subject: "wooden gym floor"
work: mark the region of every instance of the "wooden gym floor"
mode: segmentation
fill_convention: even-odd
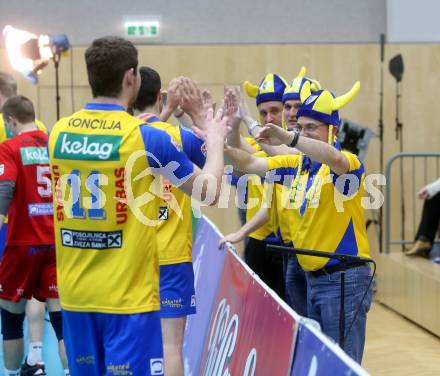
[[[378,302],[374,302],[368,315],[366,344],[362,366],[370,373],[375,376],[406,375],[429,376],[440,375],[440,339],[391,310]]]

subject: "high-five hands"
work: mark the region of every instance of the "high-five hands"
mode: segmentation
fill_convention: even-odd
[[[269,123],[268,123],[258,133],[256,138],[258,142],[265,143],[269,145],[279,145],[288,144],[291,142],[292,138],[291,132],[286,131],[282,127]]]

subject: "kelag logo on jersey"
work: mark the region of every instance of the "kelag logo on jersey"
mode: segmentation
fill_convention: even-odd
[[[49,161],[47,148],[43,147],[23,147],[21,148],[20,149],[21,157],[23,165],[42,164],[49,164]]]
[[[59,159],[78,160],[103,161],[111,161],[120,160],[119,150],[121,142],[122,136],[104,135],[95,135],[61,132],[56,143],[54,153],[54,157]]]

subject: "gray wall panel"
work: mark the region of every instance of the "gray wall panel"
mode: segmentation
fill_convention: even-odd
[[[93,38],[105,35],[123,35],[123,16],[142,15],[158,15],[162,17],[162,44],[179,44],[284,43],[361,43],[378,42],[379,34],[386,29],[386,0],[275,0],[271,1],[255,0],[225,0],[221,1],[203,0],[135,0],[131,1],[111,0],[77,0],[73,1],[63,0],[54,1],[50,0],[0,0],[0,27],[9,24],[40,34],[45,33],[55,34],[66,33],[73,45],[88,45]]]
[[[387,38],[389,42],[396,43],[412,43],[416,42],[429,43],[436,43],[440,42],[440,24],[439,20],[440,8],[440,1],[436,0],[420,0],[416,1],[410,0],[387,0]]]

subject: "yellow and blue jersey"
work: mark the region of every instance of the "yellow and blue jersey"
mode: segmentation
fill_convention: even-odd
[[[273,228],[277,228],[279,232],[279,237],[282,243],[288,244],[292,242],[292,239],[290,233],[290,221],[292,220],[292,216],[291,209],[289,209],[289,188],[282,184],[275,184],[274,190],[273,209],[275,219],[271,219],[277,226]]]
[[[296,188],[291,197],[291,207],[290,233],[293,244],[298,248],[352,255],[369,258],[370,253],[361,201],[365,194],[364,183],[365,173],[364,166],[354,154],[343,151],[343,155],[348,159],[350,168],[346,175],[355,179],[345,180],[343,176],[340,181],[335,173],[331,172],[329,167],[316,162],[312,162],[306,157],[303,163],[301,175]],[[276,174],[288,176],[291,183],[291,177],[296,175],[300,158],[302,158],[298,155],[267,157],[269,169],[275,169]],[[305,271],[319,270],[325,266],[337,263],[337,260],[298,255],[298,260]],[[313,186],[314,192],[310,191]]]
[[[183,263],[192,261],[192,221],[191,198],[180,190],[171,184],[166,178],[162,177],[163,195],[160,201],[158,217],[159,221],[158,228],[158,243],[159,259],[160,265],[165,265]],[[160,119],[154,116],[147,117],[140,117],[146,120],[149,125],[167,132],[193,163],[202,169],[206,160],[204,141],[197,137],[192,131],[166,123],[160,121]]]
[[[269,209],[269,221],[265,224],[250,234],[249,237],[259,240],[267,242],[275,243],[279,242],[277,231],[276,210],[273,203],[273,197],[274,185],[268,183],[262,178],[256,175],[247,175],[246,197],[245,200],[247,208],[246,209],[246,222],[249,222],[261,208],[264,205]],[[261,152],[255,154],[261,156]]]
[[[160,181],[155,177],[159,172],[177,187],[193,173],[193,163],[172,143],[169,135],[128,114],[123,107],[116,104],[88,103],[84,109],[57,122],[49,138],[49,150],[53,181],[55,237],[56,241],[58,289],[63,309],[73,311],[129,314],[159,310],[159,265],[157,247],[157,227],[160,202],[156,194],[160,189]]]

